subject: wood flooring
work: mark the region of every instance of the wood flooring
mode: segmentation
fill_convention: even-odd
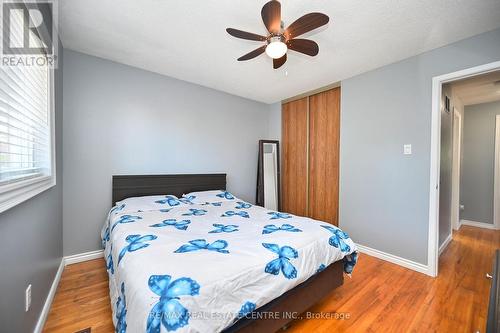
[[[313,316],[318,318],[295,320],[286,331],[287,333],[308,332],[485,332],[489,290],[491,281],[484,274],[491,272],[494,252],[495,248],[500,248],[500,231],[463,226],[458,232],[454,232],[453,240],[440,257],[439,278],[433,278],[375,258],[367,255],[361,254],[352,278],[346,277],[344,285],[327,295],[324,300],[309,310],[309,317]],[[111,315],[111,308],[108,290],[108,280],[103,259],[99,259],[68,266],[64,270],[44,331],[71,333],[90,327],[92,333],[109,333],[114,332]]]

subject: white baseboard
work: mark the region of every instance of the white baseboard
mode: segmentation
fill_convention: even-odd
[[[452,240],[452,234],[450,234],[441,245],[439,248],[439,255],[443,254],[442,253],[446,248]]]
[[[36,333],[42,332],[44,325],[50,311],[51,305],[55,295],[60,280],[64,269],[64,256],[61,261],[57,271],[50,289],[48,294],[36,325],[34,331]]]
[[[471,226],[474,227],[489,229],[493,229],[494,230],[499,229],[493,224],[486,223],[474,221],[462,219],[460,221],[460,226],[465,225]]]
[[[90,260],[101,258],[103,257],[104,250],[97,250],[96,251],[92,251],[73,255],[64,257],[65,265],[65,266]]]
[[[33,333],[41,333],[45,324],[47,318],[59,283],[65,266],[77,263],[95,259],[102,258],[104,251],[102,250],[97,250],[69,256],[67,256],[62,258],[59,266],[48,294],[36,325]]]
[[[393,263],[404,267],[427,275],[431,275],[429,272],[428,266],[400,257],[387,253],[365,246],[356,243],[357,249],[358,247],[359,252]]]

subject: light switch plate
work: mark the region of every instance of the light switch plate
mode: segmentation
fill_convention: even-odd
[[[405,155],[411,155],[412,153],[412,145],[410,144],[404,144],[403,149],[404,156]]]

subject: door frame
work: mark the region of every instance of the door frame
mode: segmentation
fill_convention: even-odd
[[[500,115],[496,115],[495,140],[495,155],[494,162],[495,160],[494,173],[494,215],[493,213],[495,229],[500,229]]]
[[[450,235],[452,235],[452,229],[458,230],[460,226],[460,183],[461,163],[462,141],[462,115],[454,106],[453,111],[453,120],[452,125],[453,141],[452,170],[452,199],[451,206],[452,216],[452,220],[450,224]]]
[[[429,208],[428,253],[427,274],[434,277],[438,275],[439,239],[439,185],[440,177],[439,173],[440,167],[440,141],[441,131],[440,108],[442,89],[442,85],[450,82],[500,70],[500,61],[494,62],[450,73],[433,77],[432,82],[432,102],[431,125],[430,177],[429,190]]]

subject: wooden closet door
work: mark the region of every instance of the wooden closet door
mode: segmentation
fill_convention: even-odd
[[[309,206],[308,213],[309,217],[338,225],[339,180],[339,153],[340,131],[340,88],[335,88],[309,97],[309,200],[308,199]]]
[[[282,176],[281,180],[282,186],[281,206],[283,211],[302,216],[307,216],[307,155],[308,133],[307,129],[308,113],[308,97],[282,104]]]

